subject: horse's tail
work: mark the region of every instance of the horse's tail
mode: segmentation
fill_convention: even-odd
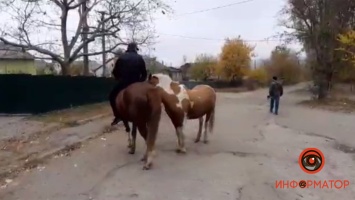
[[[215,106],[212,111],[210,117],[209,122],[208,126],[209,124],[209,132],[212,133],[214,128],[215,116]]]
[[[150,111],[149,121],[153,122],[154,124],[159,123],[161,116],[161,109],[162,111],[161,104],[161,98],[157,89],[155,88],[147,92],[147,102],[151,112]]]

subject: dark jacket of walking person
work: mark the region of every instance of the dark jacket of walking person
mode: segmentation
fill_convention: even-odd
[[[145,81],[147,77],[147,72],[144,59],[136,52],[139,50],[136,43],[129,43],[126,52],[118,58],[113,69],[112,73],[114,77],[118,82],[111,92],[109,98],[112,110],[115,117],[111,125],[115,125],[121,121],[119,114],[116,108],[116,104],[115,102],[116,98],[120,91],[121,91],[133,83]]]
[[[275,114],[277,115],[278,113],[280,98],[283,94],[283,88],[282,84],[278,81],[276,76],[274,76],[271,85],[270,83],[269,92],[268,98],[270,99],[270,112]]]

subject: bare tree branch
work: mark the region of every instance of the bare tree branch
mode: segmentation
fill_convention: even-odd
[[[288,0],[285,8],[284,9],[284,13],[288,18],[283,25],[291,31],[285,34],[295,38],[302,43],[307,53],[311,52],[314,57],[317,64],[312,68],[317,77],[315,80],[320,87],[318,95],[320,99],[326,97],[326,92],[330,87],[333,77],[333,75],[341,65],[338,53],[335,50],[339,44],[336,39],[337,35],[343,32],[350,27],[355,28],[352,22],[355,20],[355,2],[352,0],[339,0],[335,1],[329,0]]]
[[[36,46],[28,45],[23,45],[12,42],[9,41],[1,37],[0,36],[0,41],[1,41],[5,44],[10,45],[16,47],[24,48],[24,49],[37,51],[37,52],[51,56],[53,59],[59,62],[61,62],[62,57],[59,55],[47,50]]]
[[[92,56],[99,55],[105,53],[112,53],[118,46],[122,45],[126,45],[128,43],[118,43],[116,44],[112,47],[111,47],[108,49],[104,51],[91,52],[87,54],[82,53],[77,55],[76,59],[86,55],[88,56]]]
[[[0,9],[0,14],[7,17],[0,26],[0,40],[6,44],[34,51],[49,57],[56,61],[61,65],[63,74],[65,74],[73,61],[85,55],[94,56],[103,53],[111,52],[119,46],[127,43],[133,40],[142,43],[149,43],[153,38],[153,32],[150,32],[150,25],[147,17],[150,13],[160,9],[166,10],[169,13],[169,7],[160,0],[140,0],[136,1],[126,0],[52,0],[44,2],[25,2],[22,0],[0,0],[0,7],[5,9]],[[105,36],[106,40],[112,44],[109,48],[103,51],[96,48],[87,55],[82,52],[85,45],[92,43],[103,36]],[[78,13],[80,19],[76,19],[76,25],[75,30],[71,30],[68,25],[71,20],[69,16],[74,12]],[[87,34],[87,38],[84,42],[79,40],[80,35],[84,33]],[[83,30],[83,23],[88,17],[88,30]],[[80,8],[84,3],[88,6],[85,12],[79,12]],[[127,29],[129,38],[123,38],[121,32]],[[99,11],[105,12],[104,20],[99,20]],[[5,21],[12,21],[15,23],[6,24]],[[105,26],[105,31],[100,30],[103,25]],[[60,36],[58,37],[58,31]]]

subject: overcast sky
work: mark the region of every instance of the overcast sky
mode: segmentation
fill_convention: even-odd
[[[286,0],[162,0],[171,6],[174,11],[174,14],[164,15],[160,12],[155,13],[152,17],[156,19],[151,23],[155,26],[158,37],[157,42],[150,51],[143,48],[141,53],[155,56],[166,64],[178,67],[183,64],[183,56],[186,56],[188,62],[192,62],[198,54],[205,53],[215,55],[220,54],[224,39],[228,37],[236,37],[239,35],[244,39],[256,46],[255,52],[257,56],[256,59],[267,58],[274,47],[281,43],[278,41],[260,41],[277,34],[282,29],[277,24],[279,15],[278,14]],[[31,41],[35,43],[43,43],[44,40],[53,41],[55,40],[60,41],[60,31],[54,30],[49,35],[48,30],[40,33],[36,33],[38,28],[32,27]],[[17,24],[7,22],[11,21],[9,14],[5,15],[6,8],[0,9],[0,24],[3,30],[8,30],[7,25],[17,30]],[[79,19],[77,11],[72,11],[69,16],[68,27],[69,39],[75,32]],[[296,50],[300,50],[300,45],[290,43],[290,47]],[[53,17],[59,24],[59,13]],[[97,56],[90,58],[100,61],[102,56]],[[90,44],[90,48],[102,46],[97,44]],[[23,5],[23,1],[18,0],[16,4]],[[197,12],[210,9],[214,10],[202,12]],[[223,7],[219,9],[212,8]],[[59,12],[55,10],[51,12]]]
[[[239,35],[244,39],[249,40],[262,40],[274,35],[281,30],[277,25],[278,13],[284,4],[286,0],[251,0],[248,2],[209,11],[188,15],[183,14],[244,1],[246,0],[175,0],[168,1],[174,10],[175,16],[172,20],[161,14],[157,14],[157,18],[155,22],[156,30],[159,36],[158,43],[154,46],[156,50],[149,52],[153,55],[156,55],[159,59],[174,66],[180,66],[183,61],[183,55],[187,56],[188,61],[193,61],[197,54],[204,53],[218,55],[226,37],[235,37]],[[272,49],[280,43],[278,41],[260,42],[251,41],[250,44],[256,44],[255,51],[257,55],[256,59],[268,57]],[[291,44],[290,47],[300,50],[300,46],[296,44]],[[192,39],[185,37],[192,37]]]

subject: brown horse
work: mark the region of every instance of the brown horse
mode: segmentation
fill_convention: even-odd
[[[183,129],[186,119],[199,119],[199,130],[195,142],[199,142],[201,137],[203,122],[203,118],[206,114],[205,122],[204,139],[204,143],[208,143],[207,128],[211,132],[213,131],[215,114],[216,94],[213,88],[207,85],[199,85],[195,87],[191,90],[187,90],[185,86],[173,81],[168,75],[162,74],[153,74],[148,81],[152,84],[159,87],[161,89],[161,93],[162,101],[164,105],[166,112],[170,118],[176,130],[178,141],[178,147],[177,151],[184,153],[186,152],[185,143],[185,137],[183,131]]]
[[[203,121],[203,116],[205,116],[204,133],[204,138],[203,142],[208,143],[208,129],[211,134],[213,132],[215,116],[216,93],[214,89],[208,85],[198,85],[191,89],[192,90],[187,90],[188,95],[189,95],[191,107],[190,108],[187,115],[188,119],[199,119],[199,128],[197,136],[194,143],[198,143],[200,140],[201,135],[202,131]]]
[[[122,120],[126,127],[126,132],[129,128],[127,130],[128,122],[132,122],[133,126],[132,131],[132,139],[129,133],[129,146],[130,150],[129,153],[134,154],[136,146],[136,137],[137,127],[142,137],[143,137],[146,142],[147,147],[143,158],[142,159],[145,163],[143,169],[147,170],[151,167],[154,155],[155,143],[159,126],[161,115],[161,99],[159,93],[159,89],[146,82],[137,82],[139,83],[134,83],[121,91],[116,99],[116,104]]]

